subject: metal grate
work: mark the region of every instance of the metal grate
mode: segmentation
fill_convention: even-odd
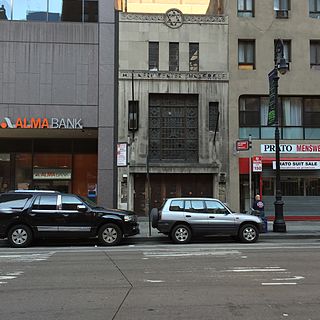
[[[149,119],[149,157],[151,161],[179,161],[198,162],[198,99],[197,95],[153,94],[150,96]]]

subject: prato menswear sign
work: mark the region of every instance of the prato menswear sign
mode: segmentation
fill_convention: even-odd
[[[280,144],[279,148],[281,153],[285,154],[285,153],[289,154],[296,153],[305,154],[309,154],[320,153],[320,144]],[[275,153],[275,144],[261,144],[261,153]]]
[[[28,118],[24,118],[20,117],[14,120],[6,116],[0,123],[0,127],[3,129],[43,129],[47,128],[54,129],[83,129],[82,119],[72,118],[38,118],[34,117]]]

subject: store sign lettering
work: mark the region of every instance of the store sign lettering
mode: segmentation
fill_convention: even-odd
[[[320,161],[280,161],[280,169],[283,170],[319,170],[320,168]],[[276,169],[276,161],[273,161],[273,169]]]
[[[0,127],[3,129],[9,128],[30,129],[43,129],[47,128],[56,129],[83,129],[82,119],[70,118],[33,118],[35,117],[29,118],[18,118],[14,121],[7,117],[5,117],[0,124]]]
[[[279,148],[281,153],[301,153],[305,154],[316,153],[320,153],[320,144],[280,144]],[[275,153],[275,145],[273,144],[261,144],[261,153]]]

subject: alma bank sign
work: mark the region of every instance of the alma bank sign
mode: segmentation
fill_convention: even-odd
[[[291,153],[309,154],[320,153],[320,144],[280,144],[279,149],[280,147],[280,153],[285,154],[285,153],[290,154]],[[261,144],[261,153],[275,153],[275,144]]]
[[[33,117],[29,118],[22,118],[20,117],[13,121],[10,117],[5,117],[0,123],[0,127],[3,129],[11,128],[12,129],[16,128],[25,129],[43,129],[47,128],[56,129],[83,129],[82,119],[70,118],[37,118]]]

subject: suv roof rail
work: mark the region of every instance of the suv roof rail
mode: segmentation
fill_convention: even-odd
[[[17,190],[11,190],[8,192],[21,193],[60,193],[59,191],[49,190],[24,190],[21,189]]]

